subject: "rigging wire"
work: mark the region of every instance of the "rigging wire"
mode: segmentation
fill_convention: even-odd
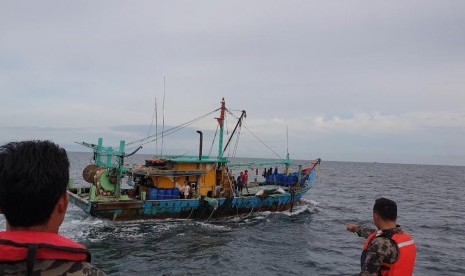
[[[132,147],[128,147],[128,149],[136,148],[137,147],[150,143],[154,141],[158,142],[158,139],[162,138],[162,148],[163,146],[163,138],[199,121],[221,109],[222,108],[218,108],[208,113],[196,118],[179,125],[171,128],[167,130],[162,130],[161,136],[157,133],[154,135],[149,136],[127,143],[126,146],[136,145]],[[248,128],[241,122],[239,128],[233,152],[233,156],[235,156],[237,151],[239,139],[240,134],[242,126],[254,137],[268,149],[273,153],[280,159],[285,159],[281,156],[256,135]],[[217,134],[218,128],[220,126],[217,126],[214,139],[213,139],[209,154],[211,154],[213,147]],[[226,109],[227,113],[233,116],[234,118],[239,119],[239,117],[233,114],[230,109]],[[231,153],[231,150],[229,148],[228,153]],[[163,119],[163,129],[164,127],[164,117]]]
[[[243,127],[253,136],[267,148],[272,152],[280,159],[285,159],[281,156],[274,150],[263,141],[249,129],[244,125]],[[227,110],[231,115],[237,119],[240,119],[237,116]],[[241,125],[242,127],[242,122]]]
[[[151,123],[147,132],[146,136],[149,136],[153,126],[154,121],[156,114],[156,98],[155,96],[155,101],[153,114],[152,116]]]
[[[231,109],[227,108],[228,112],[229,111],[242,112],[244,110]]]
[[[238,131],[236,137],[235,146],[234,144],[233,155],[231,156],[236,157],[237,149],[238,149],[239,139],[241,131],[242,125],[242,121],[239,126]]]
[[[217,134],[219,127],[219,125],[217,125],[217,128],[216,128],[214,136],[212,142],[209,152],[208,156],[209,155],[210,157],[213,149],[214,143],[216,139]]]
[[[218,111],[221,108],[218,108],[208,113],[196,118],[184,123],[177,126],[171,128],[165,131],[162,131],[161,135],[159,134],[153,135],[140,139],[127,143],[126,146],[136,145],[133,147],[137,147],[152,142],[169,135],[178,131],[201,120],[210,115]]]

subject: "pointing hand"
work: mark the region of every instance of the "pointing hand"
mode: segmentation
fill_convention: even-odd
[[[346,227],[347,230],[351,232],[357,232],[359,230],[359,226],[355,224],[347,224]]]

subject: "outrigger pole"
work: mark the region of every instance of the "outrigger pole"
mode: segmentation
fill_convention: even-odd
[[[224,148],[223,152],[225,152],[229,145],[237,129],[242,123],[243,118],[246,117],[246,111],[244,110],[242,110],[242,113],[231,135],[230,136],[228,141],[225,147]]]

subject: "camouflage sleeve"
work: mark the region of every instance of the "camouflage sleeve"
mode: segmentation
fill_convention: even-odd
[[[66,275],[70,276],[74,275],[78,276],[79,275],[100,276],[105,276],[106,274],[91,264],[87,262],[76,262],[70,267],[66,273]]]
[[[33,270],[33,275],[63,275],[74,276],[72,275],[80,276],[84,275],[95,276],[105,276],[106,274],[91,264],[87,262],[76,262],[57,260],[35,260]],[[26,262],[18,262],[12,263],[0,264],[0,275],[25,275],[27,269]]]
[[[369,234],[370,235],[377,231],[376,230],[371,228],[364,227],[359,225],[359,228],[357,232],[358,236],[365,238],[368,238]]]
[[[377,275],[383,263],[393,263],[397,258],[397,249],[395,245],[391,240],[387,238],[380,238],[375,238],[371,244],[367,249],[365,262],[362,265],[362,270],[360,274],[364,276],[373,275]]]

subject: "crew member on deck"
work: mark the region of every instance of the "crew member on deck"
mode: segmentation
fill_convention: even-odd
[[[184,187],[183,190],[184,195],[184,199],[189,199],[190,197],[190,192],[191,188],[188,182]]]
[[[237,178],[238,194],[241,195],[242,195],[242,192],[244,184],[244,176],[243,172],[240,172],[240,174]]]
[[[246,187],[247,193],[249,193],[248,186],[248,170],[245,170],[244,174],[243,175],[243,182],[245,189]]]

